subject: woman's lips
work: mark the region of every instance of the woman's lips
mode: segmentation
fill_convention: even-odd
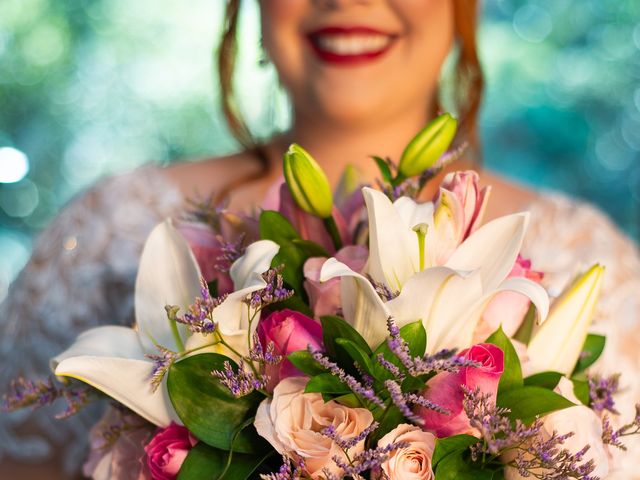
[[[397,36],[367,27],[327,27],[313,31],[307,35],[313,51],[319,59],[325,62],[345,65],[356,64],[375,60],[383,55],[389,50]]]

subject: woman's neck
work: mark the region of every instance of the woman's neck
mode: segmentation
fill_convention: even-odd
[[[422,111],[411,115],[407,114],[400,116],[395,121],[383,122],[351,128],[347,125],[339,125],[298,116],[292,130],[275,138],[269,145],[269,153],[276,166],[275,170],[279,172],[282,155],[291,143],[297,143],[310,152],[326,173],[332,185],[336,185],[346,166],[350,164],[358,169],[362,175],[364,181],[371,183],[379,176],[376,165],[370,156],[375,155],[398,162],[405,147],[413,137],[429,120]],[[441,175],[451,170],[470,168],[471,163],[460,160],[447,168]],[[428,187],[427,195],[433,194]],[[434,180],[431,185],[440,183]]]

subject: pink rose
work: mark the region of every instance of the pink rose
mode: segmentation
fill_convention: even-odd
[[[282,355],[286,358],[278,365],[267,365],[266,373],[269,377],[268,391],[272,391],[276,384],[284,378],[302,375],[286,357],[290,353],[299,350],[306,350],[310,344],[314,349],[322,349],[322,328],[318,322],[296,311],[286,309],[275,312],[260,320],[257,330],[261,345],[265,348],[271,342],[275,345],[275,354]]]
[[[324,477],[323,470],[325,468],[341,479],[341,470],[332,459],[335,455],[347,463],[344,452],[333,440],[321,433],[325,428],[332,426],[336,434],[345,439],[355,438],[374,422],[372,412],[364,408],[351,408],[334,401],[325,402],[320,393],[303,393],[308,379],[300,377],[290,377],[280,382],[274,389],[273,397],[263,400],[257,410],[254,425],[258,433],[268,441],[277,452],[299,460],[304,460],[307,474],[315,479]],[[350,459],[364,450],[364,439],[348,450]]]
[[[320,282],[320,274],[322,266],[327,259],[323,257],[313,257],[306,261],[303,268],[305,279],[304,286],[309,296],[310,305],[316,318],[326,315],[336,315],[341,307],[341,278],[334,278],[324,282]],[[353,270],[360,273],[364,269],[368,256],[368,250],[365,246],[354,245],[341,248],[335,255],[336,259],[345,264]]]
[[[528,297],[516,292],[505,291],[497,294],[491,301],[483,313],[482,318],[477,330],[474,338],[480,341],[484,340],[501,326],[507,336],[511,337],[515,334],[522,323],[530,306],[530,301]],[[524,259],[520,254],[518,257],[510,273],[507,278],[517,277],[526,278],[540,284],[544,274],[531,269],[531,261]]]
[[[448,410],[449,414],[442,414],[420,406],[419,415],[423,418],[425,430],[432,431],[439,437],[445,437],[463,433],[470,434],[477,434],[470,425],[469,420],[463,408],[463,401],[464,395],[461,385],[471,389],[479,388],[482,393],[492,395],[495,399],[500,378],[504,370],[504,355],[501,349],[491,344],[478,344],[461,352],[459,356],[465,359],[480,363],[480,367],[462,367],[457,373],[441,372],[427,382],[427,389],[422,393],[423,397]]]
[[[173,423],[167,427],[159,430],[156,434],[146,446],[145,451],[147,455],[147,464],[153,480],[172,480],[176,478],[183,463],[189,451],[197,442],[185,427]]]
[[[406,424],[401,424],[379,440],[378,447],[383,448],[390,444],[398,442],[408,442],[407,447],[394,450],[390,453],[388,458],[381,466],[388,480],[433,480],[435,476],[432,469],[432,458],[435,447],[436,437],[431,433],[423,431],[417,426]]]

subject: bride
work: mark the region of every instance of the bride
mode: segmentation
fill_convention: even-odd
[[[374,153],[398,159],[406,143],[439,109],[438,81],[443,62],[453,48],[456,52],[454,110],[461,121],[459,137],[470,145],[465,158],[452,165],[450,169],[478,168],[477,116],[482,94],[482,79],[475,42],[477,0],[260,0],[264,46],[292,100],[293,121],[289,131],[260,145],[254,142],[237,109],[232,86],[237,18],[240,0],[229,0],[218,63],[224,110],[230,129],[246,149],[237,155],[162,168],[149,166],[99,183],[69,205],[38,238],[31,259],[2,303],[2,384],[5,390],[10,379],[19,375],[41,377],[48,373],[48,359],[68,346],[79,332],[100,323],[130,323],[132,319],[132,294],[138,256],[148,231],[165,216],[179,215],[193,196],[229,195],[232,210],[259,205],[271,185],[280,178],[281,155],[293,140],[312,153],[335,186],[345,165],[354,164],[367,182],[375,177],[374,165],[369,156]],[[529,210],[533,216],[523,255],[532,259],[535,268],[545,272],[545,283],[551,294],[557,293],[578,265],[597,261],[607,266],[606,278],[593,329],[607,335],[607,349],[595,368],[604,374],[625,371],[617,404],[625,419],[633,415],[634,400],[640,400],[640,382],[635,374],[640,368],[640,259],[635,246],[602,213],[587,204],[550,192],[534,192],[483,170],[482,181],[493,186],[488,219],[518,210]],[[49,409],[33,412],[20,412],[0,417],[0,471],[9,478],[62,478],[63,471],[74,471],[84,459],[88,429],[97,417],[91,411],[57,423]],[[629,441],[628,461],[609,478],[640,478],[634,460],[640,458],[640,443]]]

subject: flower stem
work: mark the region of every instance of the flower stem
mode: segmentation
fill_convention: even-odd
[[[170,326],[171,328],[172,334],[176,343],[177,347],[180,352],[184,351],[185,347],[184,343],[183,342],[178,329],[177,322],[174,320],[169,319]]]
[[[331,238],[336,251],[342,248],[342,243],[335,219],[331,216],[323,219],[325,227]]]

